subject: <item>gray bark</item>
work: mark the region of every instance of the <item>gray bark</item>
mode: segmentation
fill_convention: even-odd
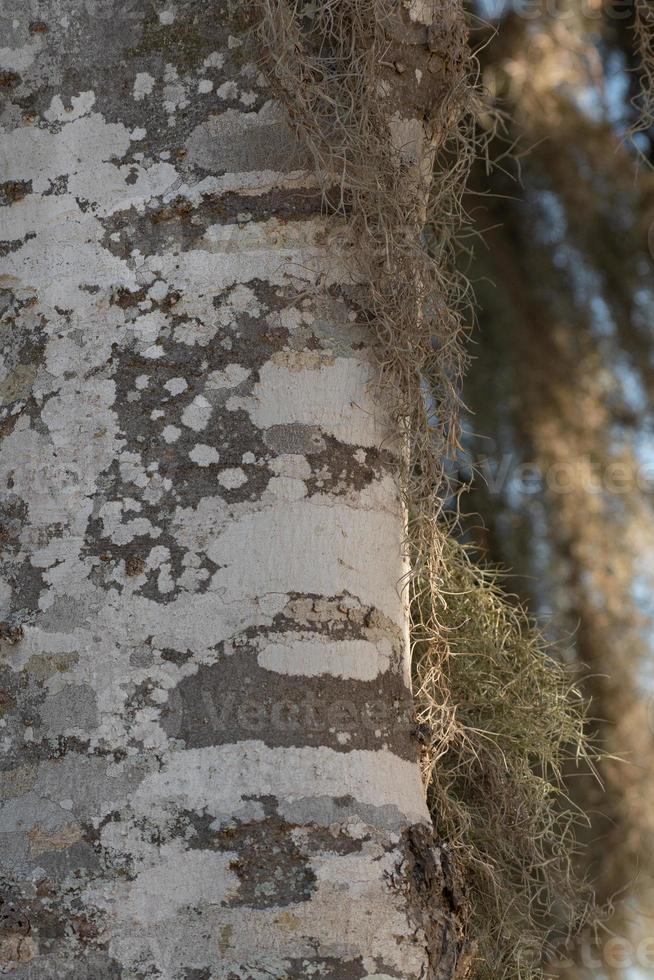
[[[364,978],[453,977],[461,939],[446,854],[434,841],[420,783],[408,685],[406,611],[400,593],[403,523],[386,423],[370,392],[369,340],[356,319],[354,290],[339,262],[338,225],[320,214],[320,195],[248,44],[239,10],[210,2],[129,0],[2,0],[0,67],[3,136],[1,304],[4,311],[0,483],[2,561],[2,860],[0,970],[15,978]]]

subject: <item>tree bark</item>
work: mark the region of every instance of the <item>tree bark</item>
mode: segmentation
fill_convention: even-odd
[[[447,851],[434,840],[422,792],[412,727],[405,605],[401,597],[403,519],[387,422],[372,395],[369,339],[356,314],[356,292],[340,262],[337,220],[321,215],[320,194],[278,106],[272,100],[238,7],[210,2],[118,0],[3,1],[0,82],[4,90],[2,298],[4,351],[0,537],[6,584],[2,592],[3,879],[0,969],[15,978],[330,978],[453,977],[463,940]]]

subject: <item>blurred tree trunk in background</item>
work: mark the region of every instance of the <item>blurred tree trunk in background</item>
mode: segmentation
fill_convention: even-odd
[[[468,460],[482,469],[468,498],[468,534],[485,548],[489,557],[514,571],[508,586],[531,601],[532,609],[546,616],[551,636],[585,676],[602,749],[625,757],[625,763],[608,759],[600,765],[603,788],[586,777],[570,779],[570,792],[591,814],[588,865],[602,901],[615,897],[617,911],[611,926],[632,943],[630,965],[654,969],[654,958],[636,950],[638,940],[654,934],[651,880],[654,851],[654,746],[651,699],[654,689],[654,467],[654,296],[648,234],[654,211],[654,176],[640,164],[624,133],[634,117],[630,101],[638,79],[627,75],[633,43],[626,7],[566,3],[476,10],[484,20],[476,36],[488,44],[481,53],[484,81],[510,118],[504,141],[495,140],[491,154],[502,154],[517,139],[517,154],[487,173],[480,163],[468,205],[486,243],[476,243],[470,273],[478,295],[480,327],[465,399],[470,408],[466,441]],[[573,976],[626,976],[627,957],[599,952],[603,965],[571,972]],[[652,154],[648,135],[640,135],[638,145],[645,156]],[[488,18],[500,33],[493,38]]]

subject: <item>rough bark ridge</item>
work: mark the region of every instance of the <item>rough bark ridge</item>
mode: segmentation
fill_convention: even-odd
[[[4,351],[0,538],[5,574],[2,592],[3,881],[0,896],[0,970],[15,978],[301,978],[454,977],[462,938],[456,894],[443,850],[431,836],[412,736],[404,603],[398,596],[403,518],[393,475],[398,462],[384,445],[389,428],[369,392],[368,338],[356,312],[356,291],[338,262],[338,223],[320,215],[320,194],[257,66],[238,7],[210,3],[95,0],[2,1],[0,7],[3,146],[2,334]]]

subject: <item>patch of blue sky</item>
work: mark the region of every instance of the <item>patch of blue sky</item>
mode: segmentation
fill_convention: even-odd
[[[650,405],[650,397],[644,386],[640,377],[634,370],[624,355],[617,355],[612,365],[612,371],[620,386],[623,399],[625,403],[632,412],[639,414],[645,413]]]

